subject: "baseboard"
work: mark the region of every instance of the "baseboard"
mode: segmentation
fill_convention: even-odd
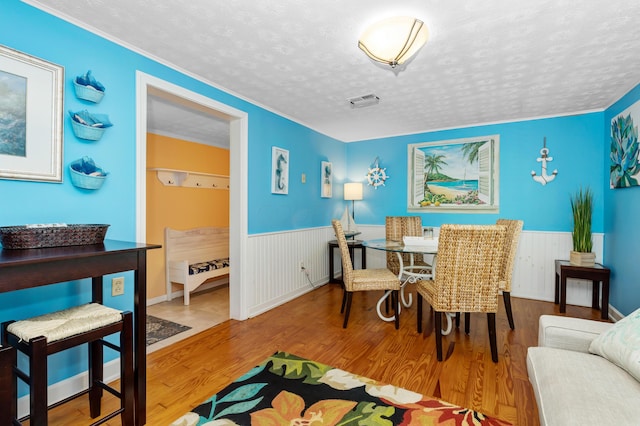
[[[193,295],[198,293],[204,291],[220,286],[229,284],[229,277],[225,276],[218,279],[212,280],[204,283],[191,293]],[[163,295],[151,299],[147,299],[147,306],[149,306],[168,301],[167,295]],[[182,298],[184,294],[184,290],[177,290],[171,294],[173,299]]]
[[[267,303],[255,306],[250,310],[249,314],[249,318],[257,316],[279,306],[284,304],[328,283],[328,278],[320,282],[314,282],[313,285],[308,285],[271,300]]]
[[[88,372],[86,371],[77,375],[53,384],[48,387],[48,404],[50,405],[62,400],[83,390],[88,388]],[[104,364],[104,383],[110,383],[120,378],[120,363],[119,359],[115,359]],[[29,393],[17,399],[17,407],[18,417],[21,418],[29,414]]]

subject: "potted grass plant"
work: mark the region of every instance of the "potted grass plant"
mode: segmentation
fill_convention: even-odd
[[[589,188],[584,189],[580,188],[570,199],[574,225],[572,233],[573,249],[570,254],[570,264],[577,266],[593,266],[595,263],[595,253],[592,252],[592,233],[591,229],[593,200],[593,194]]]

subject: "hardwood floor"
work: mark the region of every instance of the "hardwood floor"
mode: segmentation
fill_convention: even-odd
[[[436,361],[434,336],[416,333],[416,305],[402,311],[399,330],[395,330],[393,323],[382,322],[376,315],[375,306],[380,292],[355,293],[348,328],[342,329],[342,317],[339,312],[342,294],[339,285],[325,285],[276,309],[242,322],[230,320],[148,355],[147,409],[149,425],[166,425],[217,392],[276,351],[281,350],[427,395],[436,396],[446,401],[478,410],[519,425],[538,425],[538,413],[526,369],[526,348],[537,345],[538,317],[543,314],[559,315],[557,306],[552,303],[512,298],[516,330],[510,331],[501,301],[497,319],[499,362],[495,365],[491,360],[485,314],[472,314],[471,333],[467,336],[462,325],[443,341],[444,348],[455,342],[452,356],[444,362]],[[50,425],[88,425],[88,402],[81,398],[50,411]],[[589,308],[568,305],[566,316],[599,319],[599,311]],[[115,401],[109,394],[103,398],[104,411],[112,409]],[[106,423],[112,425],[120,424],[118,420]],[[432,322],[424,328],[431,331]]]

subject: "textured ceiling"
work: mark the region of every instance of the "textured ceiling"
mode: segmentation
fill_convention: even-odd
[[[205,112],[200,108],[190,108],[183,102],[179,104],[161,97],[149,95],[147,107],[147,131],[169,137],[191,141],[228,149],[230,144],[230,127],[228,122]]]
[[[640,81],[640,0],[537,0],[323,0],[232,0],[218,1],[196,0],[24,0],[33,5],[174,66],[197,77],[339,140],[350,141],[479,124],[585,112],[606,108]],[[432,40],[398,73],[372,62],[357,47],[357,38],[367,24],[388,16],[410,14],[428,23]],[[361,109],[351,109],[346,99],[375,92],[382,99],[378,105]]]

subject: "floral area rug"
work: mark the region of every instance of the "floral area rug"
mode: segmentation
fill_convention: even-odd
[[[293,425],[467,425],[507,425],[511,424],[474,411],[404,389],[382,383],[316,362],[283,352],[278,352],[194,409],[173,422],[170,426]]]
[[[184,331],[190,330],[192,328],[170,321],[153,316],[147,314],[146,331],[146,344],[147,346],[173,336]]]

